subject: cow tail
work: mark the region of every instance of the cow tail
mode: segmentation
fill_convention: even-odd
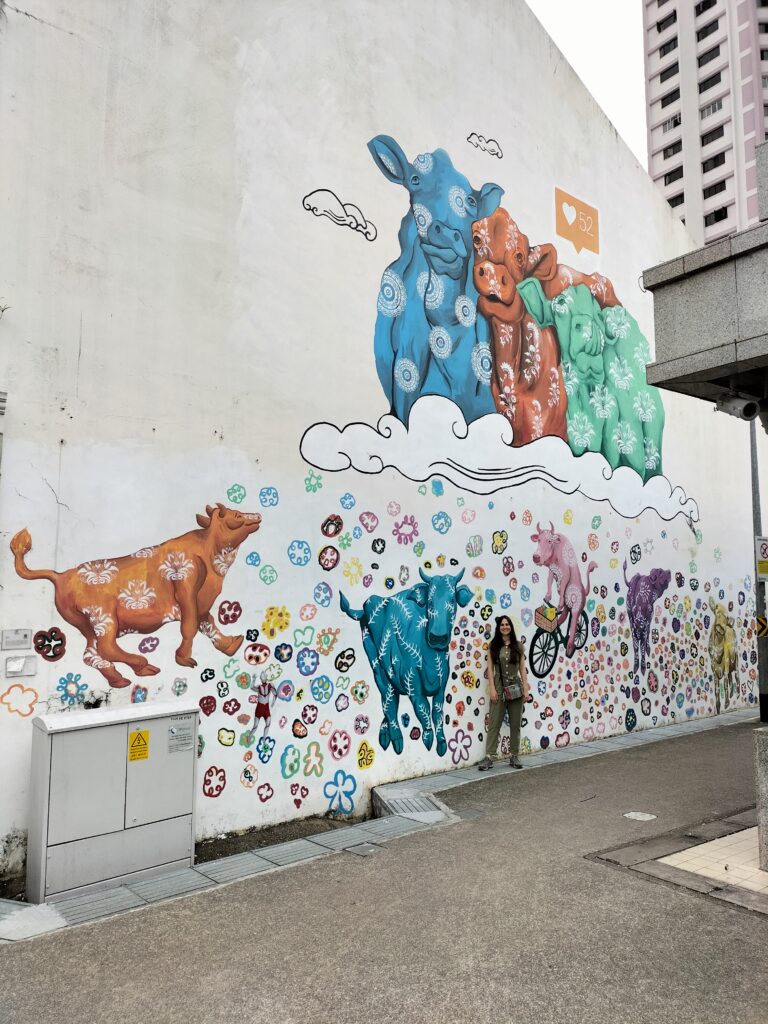
[[[627,578],[627,563],[626,558],[623,563],[623,574],[625,583],[628,588],[629,586],[629,582]]]
[[[27,529],[22,529],[11,539],[10,548],[14,556],[15,567],[19,576],[26,580],[33,580],[46,579],[56,584],[59,574],[52,570],[31,570],[25,565],[24,556],[32,549],[32,539]]]
[[[351,618],[357,621],[362,619],[364,614],[362,610],[356,610],[352,609],[347,598],[340,591],[340,604],[341,610]]]
[[[590,586],[590,576],[593,570],[597,568],[597,562],[591,561],[588,566],[586,576],[586,591],[589,592]]]

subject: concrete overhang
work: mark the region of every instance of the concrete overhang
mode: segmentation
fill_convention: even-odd
[[[647,367],[647,382],[659,387],[711,401],[728,394],[736,394],[759,401],[768,397],[768,223],[761,224],[643,272],[643,285],[654,294],[656,361]]]

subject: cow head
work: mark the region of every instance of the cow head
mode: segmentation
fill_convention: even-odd
[[[206,506],[205,514],[197,514],[196,519],[199,526],[208,530],[213,535],[218,546],[237,546],[249,535],[259,529],[261,522],[261,515],[257,513],[244,513],[227,507],[218,502],[215,506],[211,505]]]
[[[543,528],[537,523],[537,533],[531,535],[531,539],[539,545],[533,556],[533,561],[536,565],[549,566],[555,558],[557,544],[561,539],[561,535],[555,532],[554,524],[550,520],[550,526],[548,530]]]
[[[733,626],[734,622],[733,618],[727,614],[725,607],[721,604],[715,602],[711,596],[709,598],[709,605],[714,614],[715,620],[715,628],[719,628],[724,635],[727,628]]]
[[[651,588],[652,598],[654,602],[664,593],[669,586],[671,581],[671,573],[669,570],[655,568],[648,574],[647,578]]]
[[[454,168],[448,154],[443,150],[420,154],[410,163],[395,139],[381,134],[369,142],[368,147],[376,164],[387,179],[406,188],[410,196],[412,214],[423,252],[431,269],[436,273],[458,280],[465,273],[472,246],[472,224],[474,220],[488,216],[496,210],[503,192],[500,185],[485,183],[480,190],[473,189],[468,180]]]
[[[465,607],[473,598],[472,590],[465,585],[459,586],[464,570],[455,575],[447,575],[428,577],[420,568],[420,576],[423,582],[412,587],[408,596],[421,607],[426,609],[427,620],[426,639],[429,646],[436,650],[447,650],[457,606]]]

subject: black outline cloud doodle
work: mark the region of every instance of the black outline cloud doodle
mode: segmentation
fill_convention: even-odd
[[[377,236],[377,230],[374,224],[366,219],[358,207],[350,203],[344,205],[332,190],[318,189],[304,196],[302,203],[303,207],[318,217],[323,216],[327,217],[340,226],[346,226],[360,233],[369,241],[374,241]]]
[[[473,131],[467,138],[467,142],[487,153],[492,156],[498,157],[499,159],[503,159],[503,153],[499,144],[496,140],[491,138],[487,139],[483,136]]]

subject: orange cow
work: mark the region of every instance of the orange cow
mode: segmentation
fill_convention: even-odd
[[[31,536],[25,528],[10,540],[17,573],[26,580],[48,579],[54,584],[56,607],[63,618],[81,632],[86,640],[85,663],[101,672],[113,688],[131,685],[116,669],[114,662],[126,663],[138,677],[154,675],[161,671],[142,655],[125,652],[117,643],[117,637],[130,633],[152,633],[168,622],[181,622],[181,643],[175,654],[177,664],[195,668],[191,643],[197,631],[208,636],[216,649],[231,657],[243,643],[243,636],[223,636],[218,629],[210,612],[222,589],[225,574],[234,562],[240,544],[260,526],[261,516],[256,513],[243,513],[218,504],[195,516],[201,529],[189,531],[181,536],[122,557],[87,562],[64,572],[28,569],[23,558],[32,548]]]
[[[527,310],[517,287],[526,278],[537,277],[547,299],[551,300],[571,285],[586,284],[601,306],[619,304],[610,281],[598,274],[587,275],[558,263],[556,248],[549,243],[530,248],[528,239],[502,207],[493,214],[473,224],[473,243],[475,254],[473,280],[479,294],[478,309],[492,326],[494,367],[491,384],[497,410],[511,422],[514,432],[513,445],[517,447],[543,436],[552,435],[567,439],[566,415],[567,401],[560,361],[560,348],[555,327],[540,327]]]

